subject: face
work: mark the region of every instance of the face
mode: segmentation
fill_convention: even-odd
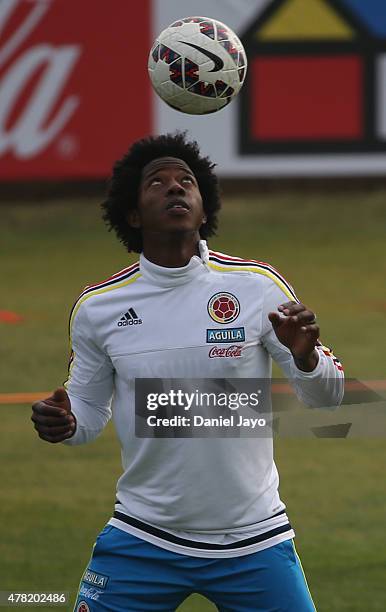
[[[198,231],[202,224],[206,222],[202,199],[196,178],[191,170],[184,161],[177,158],[163,157],[154,160],[144,167],[141,180],[139,192],[138,205],[136,210],[130,211],[128,219],[129,223],[132,227],[141,228],[143,232],[187,232]]]

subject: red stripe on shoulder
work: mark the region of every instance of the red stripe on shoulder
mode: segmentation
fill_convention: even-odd
[[[251,263],[266,267],[271,270],[284,281],[289,284],[280,272],[270,264],[266,262],[253,259],[243,259],[243,258],[226,255],[210,250],[209,253],[210,257],[212,255],[228,263],[236,262],[240,263],[244,263],[246,264]]]
[[[70,321],[75,308],[83,296],[102,286],[107,284],[110,285],[114,284],[114,282],[119,282],[120,279],[133,274],[137,271],[139,271],[139,262],[136,263],[120,271],[109,277],[105,280],[93,285],[87,285],[82,291],[75,301],[70,313]]]
[[[91,290],[89,289],[97,288],[102,285],[110,281],[114,280],[118,280],[121,276],[125,275],[129,272],[134,270],[135,268],[139,266],[139,262],[136,262],[130,266],[116,273],[102,281],[98,283],[90,285],[87,285],[82,292],[82,293],[86,290]]]

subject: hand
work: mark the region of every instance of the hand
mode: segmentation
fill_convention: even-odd
[[[269,312],[268,317],[278,339],[285,346],[290,349],[297,367],[304,371],[312,371],[316,366],[318,362],[318,357],[315,346],[319,337],[319,327],[316,323],[315,314],[302,304],[292,301],[277,306],[279,313],[275,312]]]
[[[39,432],[39,437],[52,443],[60,442],[70,437],[75,433],[76,425],[76,420],[71,411],[71,405],[70,400],[64,388],[60,387],[55,390],[52,396],[43,400],[34,403],[32,407],[33,413],[31,419],[35,424],[35,429]]]

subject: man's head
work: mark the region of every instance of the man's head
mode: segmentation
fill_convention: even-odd
[[[201,156],[197,143],[187,141],[184,133],[178,133],[174,135],[169,134],[137,141],[123,158],[115,163],[106,201],[101,205],[104,211],[103,218],[129,251],[141,252],[143,248],[142,227],[155,231],[184,230],[189,231],[198,230],[201,238],[206,238],[214,234],[217,227],[217,214],[221,205],[217,178],[213,170],[214,166],[208,158]]]

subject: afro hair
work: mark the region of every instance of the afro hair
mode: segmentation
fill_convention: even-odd
[[[187,141],[185,132],[149,137],[136,141],[125,155],[114,164],[113,171],[108,187],[107,198],[102,204],[103,218],[110,230],[114,230],[118,238],[125,246],[128,251],[140,253],[143,248],[141,229],[130,227],[127,220],[128,211],[137,207],[138,197],[143,168],[153,160],[163,157],[173,157],[183,160],[191,169],[197,181],[203,202],[204,210],[208,221],[200,227],[199,233],[203,240],[216,233],[218,222],[217,217],[221,204],[218,179],[214,171],[215,166],[208,157],[202,157],[197,142]]]

